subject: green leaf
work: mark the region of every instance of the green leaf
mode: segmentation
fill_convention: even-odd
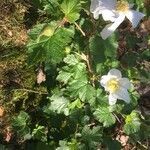
[[[42,4],[41,4],[43,0],[32,0],[34,6],[37,7],[41,8],[42,6]]]
[[[135,111],[133,111],[130,115],[126,116],[124,128],[123,128],[125,133],[129,135],[132,134],[133,134],[139,131],[140,129],[141,122],[140,121],[138,113]]]
[[[57,148],[55,149],[58,150],[70,150],[69,146],[67,145],[67,141],[64,141],[60,140],[59,143],[60,146]]]
[[[79,73],[81,70],[85,70],[85,68],[86,68],[84,64],[80,64],[79,66],[79,62],[77,58],[73,55],[68,55],[66,56],[68,57],[64,58],[64,62],[70,66],[71,67],[66,66],[62,68],[63,69],[59,71],[59,75],[57,76],[57,80],[64,83],[65,84],[67,83],[69,79],[73,76],[75,77],[75,76],[79,77]],[[72,67],[73,66],[75,67]]]
[[[51,62],[52,64],[56,64],[61,62],[65,55],[65,48],[71,41],[74,35],[74,31],[73,28],[59,28],[55,31],[57,24],[56,22],[50,22],[52,23],[48,25],[43,28],[39,34],[36,40],[32,40],[28,45],[28,50],[30,53],[29,57],[32,63],[37,63],[40,61]]]
[[[81,100],[82,101],[86,101],[84,100],[88,101],[86,102],[94,100],[95,98],[96,91],[95,90],[88,82],[87,78],[83,77],[80,78],[76,80],[73,80],[73,81],[69,83],[69,87],[67,88],[70,93],[71,96],[75,97],[79,97]]]
[[[125,114],[129,114],[137,107],[138,103],[138,101],[140,97],[139,93],[137,91],[136,92],[134,88],[132,92],[131,90],[131,95],[130,96],[132,100],[131,101],[129,104],[125,104],[121,112],[121,113]]]
[[[140,81],[147,84],[148,82],[149,84],[150,75],[149,71],[146,71],[148,70],[141,68],[143,69],[139,69],[140,77]]]
[[[135,52],[129,52],[127,53],[123,56],[121,61],[122,63],[123,64],[129,66],[127,67],[132,67],[136,66],[139,59],[139,54]]]
[[[51,14],[51,15],[56,17],[58,12],[58,7],[59,5],[58,0],[43,0],[43,4],[44,10],[45,11],[49,14]]]
[[[99,120],[99,122],[103,123],[104,128],[105,127],[108,127],[114,124],[115,124],[116,119],[115,119],[114,115],[110,112],[108,107],[101,107],[97,109],[94,113],[95,117]]]
[[[139,44],[140,42],[140,40],[142,39],[140,39],[136,36],[129,34],[127,34],[126,37],[127,47],[132,49],[136,48],[138,42]]]
[[[142,0],[128,0],[131,4],[134,3],[136,7],[137,10],[140,11],[141,11],[144,6],[144,1]]]
[[[66,84],[73,74],[74,73],[71,73],[64,71],[61,70],[59,73],[58,77],[57,75],[57,80],[64,83],[65,84]]]
[[[29,36],[32,40],[36,40],[44,27],[46,24],[44,23],[42,24],[38,24],[33,27],[35,28],[32,28],[28,34]]]
[[[51,102],[46,109],[46,112],[49,111],[57,112],[58,114],[63,113],[66,115],[69,115],[69,110],[67,106],[69,105],[69,100],[62,96],[58,95],[54,95],[48,99],[52,100],[51,101]]]
[[[46,61],[51,60],[49,61],[55,64],[61,62],[63,58],[65,55],[65,48],[71,41],[73,37],[74,33],[72,29],[62,28],[61,28],[57,30],[52,37],[47,40],[47,42],[45,42],[43,46],[47,53],[46,55],[47,57]]]
[[[28,58],[28,62],[29,66],[31,66],[44,61],[45,59],[46,52],[43,48],[43,51],[41,46],[39,46],[37,47],[32,49],[32,53],[29,54]]]
[[[105,61],[108,57],[115,60],[117,55],[117,50],[118,44],[115,38],[116,38],[115,35],[112,36],[105,40],[104,40],[100,37],[96,35],[96,36],[91,37],[89,41],[90,45],[89,43],[90,50],[93,56],[93,61],[96,63],[101,63]]]
[[[120,142],[116,140],[112,140],[111,138],[107,137],[108,138],[104,138],[104,143],[108,149],[109,150],[115,150],[113,149],[117,150],[121,150],[121,143]]]
[[[71,142],[68,142],[69,148],[69,150],[78,150],[79,148],[78,149],[79,145],[79,142],[75,139],[71,139]]]
[[[86,65],[85,64],[80,62],[76,57],[75,55],[68,55],[64,60],[65,63],[69,65],[64,66],[62,69],[62,71],[66,72],[71,73],[73,78],[75,79],[82,78],[80,77],[86,78],[86,73],[87,73],[86,69]]]
[[[106,57],[108,57],[112,59],[112,60],[116,60],[117,56],[117,52],[118,44],[116,37],[116,36],[114,33],[113,35],[105,40],[101,40],[100,42],[101,44],[101,48],[103,48],[105,52],[104,52]]]
[[[93,61],[97,63],[101,63],[101,62],[105,61],[106,58],[105,57],[104,50],[102,46],[101,48],[101,40],[103,42],[101,38],[102,37],[96,36],[92,36],[94,37],[91,37],[89,41],[90,45],[89,45],[91,53],[92,53],[93,57]]]
[[[50,143],[43,142],[39,141],[36,141],[36,142],[32,140],[31,142],[30,140],[30,142],[26,144],[26,150],[34,150],[32,149],[37,150],[50,150],[50,149],[54,150],[55,149],[53,145]]]
[[[39,11],[40,9],[40,13],[44,13],[45,15],[45,13],[49,15],[50,15],[51,19],[53,17],[55,17],[55,19],[57,18],[61,18],[60,13],[61,15],[61,12],[59,6],[59,2],[58,1],[60,0],[32,0],[32,3],[34,7],[38,8]]]
[[[37,124],[36,126],[37,127],[33,129],[32,133],[32,137],[35,139],[39,140],[43,142],[46,142],[47,141],[46,128],[43,126],[41,126]]]
[[[55,149],[58,150],[78,150],[78,143],[76,139],[72,139],[70,140],[72,141],[68,142],[64,140],[62,141],[61,139],[59,142],[59,147]]]
[[[150,57],[150,54],[149,49],[145,49],[147,50],[143,51],[141,55],[142,59],[147,60],[148,61]]]
[[[80,62],[81,61],[77,59],[75,55],[68,55],[64,60],[64,62],[68,64],[68,65],[62,68],[62,71],[60,71],[58,76],[57,79],[66,83],[67,81],[68,83],[67,88],[66,88],[69,93],[70,97],[82,99],[80,100],[83,101],[87,100],[89,102],[94,100],[95,98],[96,92],[94,88],[91,85],[88,80],[87,72],[85,64]],[[66,80],[65,78],[66,75]]]
[[[82,108],[83,106],[83,105],[80,100],[81,99],[78,99],[74,101],[69,104],[69,109]]]
[[[79,13],[81,9],[81,1],[79,0],[64,0],[62,4],[61,3],[61,8],[64,14],[65,14],[65,18],[71,23],[72,23],[79,19],[80,15]]]
[[[58,25],[58,22],[52,21],[54,22],[49,23],[51,24],[46,24],[42,29],[40,33],[38,38],[41,38],[39,37],[44,36],[51,37],[54,33]]]
[[[4,145],[0,144],[0,150],[10,150]]]
[[[98,147],[98,145],[102,139],[102,134],[101,127],[97,126],[98,127],[94,127],[91,129],[90,127],[86,126],[82,129],[82,131],[81,136],[82,134],[82,139],[84,142],[86,147],[90,149],[96,148],[97,145]]]
[[[70,65],[73,66],[77,64],[78,63],[79,63],[78,59],[74,56],[76,55],[70,54],[72,55],[68,55],[65,59],[64,57],[64,62],[70,66]]]
[[[52,23],[45,24],[47,23],[39,24],[34,26],[33,29],[32,28],[28,34],[31,40],[33,40],[33,42],[39,43],[38,42],[40,41],[40,37],[43,35],[50,37],[51,36],[55,33],[54,32],[58,25],[58,22],[54,21],[50,22]],[[30,47],[30,43],[28,44],[29,46],[27,47]],[[32,41],[31,42],[32,45]]]
[[[28,125],[30,120],[30,119],[29,115],[25,112],[24,111],[20,111],[20,113],[17,117],[13,118],[12,123],[13,128],[16,130],[20,137],[24,138],[25,139],[29,138],[30,139],[31,138],[30,133],[30,129]]]
[[[11,124],[15,127],[21,127],[21,128],[26,126],[27,122],[28,120],[29,122],[30,117],[29,116],[26,112],[22,111],[21,111],[17,117],[13,119],[13,124]]]

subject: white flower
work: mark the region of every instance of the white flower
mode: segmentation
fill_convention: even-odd
[[[109,37],[117,28],[124,20],[126,16],[130,21],[131,22],[133,27],[135,28],[143,17],[145,16],[144,14],[137,11],[131,9],[133,6],[133,4],[128,4],[128,2],[127,1],[119,0],[121,1],[113,0],[91,0],[91,2],[90,11],[94,14],[94,18],[97,19],[98,19],[99,15],[102,14],[102,16],[105,21],[109,21],[113,22],[113,23],[106,25],[106,27],[102,30],[101,35],[103,39],[105,39]]]
[[[130,99],[129,94],[127,90],[130,88],[131,88],[131,84],[128,78],[122,78],[121,72],[119,70],[115,69],[111,69],[108,73],[108,74],[101,77],[100,83],[105,89],[105,91],[109,92],[109,103],[110,105],[114,105],[116,103],[117,99],[119,99],[123,100],[127,103],[131,102],[130,101]]]

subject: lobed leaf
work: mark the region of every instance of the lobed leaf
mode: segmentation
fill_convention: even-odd
[[[99,121],[99,122],[103,123],[104,128],[105,127],[108,127],[114,124],[115,124],[116,120],[113,114],[110,112],[108,107],[102,107],[98,108],[94,113],[94,115]]]
[[[132,134],[133,134],[139,131],[140,129],[140,127],[141,123],[138,115],[137,112],[133,111],[130,115],[126,116],[124,128],[124,132],[129,135]]]
[[[49,24],[41,29],[38,36],[36,34],[36,40],[31,40],[29,44],[28,45],[28,50],[30,54],[29,56],[30,56],[31,63],[35,64],[39,62],[45,61],[46,62],[51,62],[52,64],[56,64],[61,62],[65,55],[65,48],[71,41],[74,35],[74,31],[73,28],[65,28],[61,27],[57,29],[56,30],[57,26],[56,22],[51,22],[53,23]]]
[[[80,15],[79,13],[81,9],[81,4],[80,0],[64,0],[62,4],[61,3],[61,8],[64,14],[65,14],[65,18],[71,23],[72,23],[79,19]]]

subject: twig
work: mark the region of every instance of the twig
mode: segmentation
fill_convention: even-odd
[[[145,149],[148,150],[148,149],[149,148],[144,145],[139,141],[136,142]]]
[[[135,150],[136,148],[136,146],[135,146],[130,150]]]
[[[149,140],[147,138],[146,142],[146,146],[149,147]]]
[[[82,34],[84,36],[86,36],[85,32],[83,31],[79,25],[75,22],[76,23],[74,23],[77,28]]]
[[[89,74],[93,74],[93,72],[91,68],[89,59],[89,55],[85,55],[84,53],[79,54],[76,52],[74,53],[81,57],[81,59],[85,61],[87,65],[88,71],[91,73]]]
[[[95,76],[91,67],[91,65],[89,55],[86,55],[86,61],[85,59],[88,69],[88,70],[91,76],[91,82],[93,87],[95,87]]]
[[[119,123],[121,123],[120,119],[119,119],[115,113],[113,113],[113,114]]]
[[[44,95],[48,95],[48,93],[44,92],[37,91],[28,89],[15,89],[12,91],[23,91],[37,94]]]
[[[81,57],[81,59],[85,61],[87,66],[88,71],[91,77],[92,77],[91,80],[92,78],[91,82],[93,87],[95,87],[94,80],[95,82],[94,75],[93,71],[91,67],[89,55],[88,54],[86,55],[83,53],[79,54],[76,52],[75,52],[77,55]]]
[[[86,61],[88,69],[91,74],[93,74],[93,73],[90,63],[89,59],[89,55],[86,55]]]

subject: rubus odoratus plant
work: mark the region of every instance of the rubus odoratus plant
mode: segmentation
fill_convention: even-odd
[[[143,22],[149,14],[149,9],[145,6],[146,1],[142,0],[50,0],[33,0],[33,5],[39,10],[40,22],[38,19],[36,25],[28,32],[29,40],[27,45],[28,61],[29,67],[40,68],[38,84],[47,88],[47,93],[46,97],[39,106],[36,106],[37,115],[33,115],[27,111],[21,111],[19,115],[13,119],[13,126],[17,131],[18,135],[24,140],[33,140],[33,149],[46,150],[46,149],[67,150],[77,150],[81,149],[86,150],[109,149],[117,150],[127,145],[131,150],[135,145],[145,149],[149,146],[145,144],[150,135],[147,117],[142,114],[139,108],[138,103],[140,96],[136,88],[137,83],[139,84],[148,82],[148,72],[142,65],[144,60],[147,61],[149,56],[148,47],[140,47],[143,41],[148,42],[148,34],[141,32]]]

